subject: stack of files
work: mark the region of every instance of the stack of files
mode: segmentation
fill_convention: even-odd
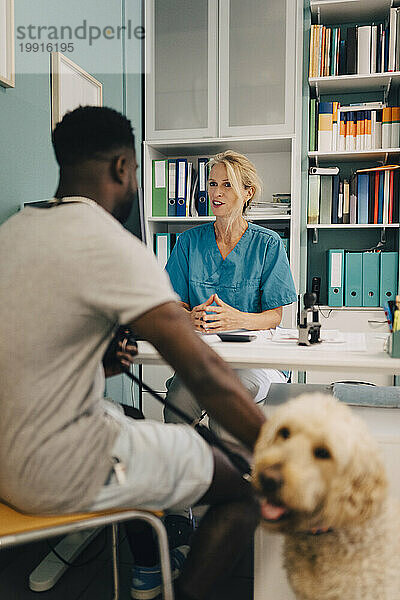
[[[388,19],[383,23],[351,26],[346,29],[338,27],[326,27],[322,25],[311,25],[310,38],[309,73],[310,78],[354,74],[369,74],[386,72],[400,71],[400,19],[399,8],[391,8]]]
[[[388,300],[394,300],[398,290],[398,252],[347,252],[343,249],[332,249],[327,251],[327,285],[328,305],[334,307],[346,306],[353,307],[384,307]]]
[[[168,217],[206,216],[210,215],[207,188],[207,168],[208,158],[197,158],[197,175],[192,162],[184,158],[156,160],[152,160],[152,217]]]
[[[271,200],[264,199],[262,198],[257,201],[250,204],[249,208],[246,214],[249,218],[257,216],[291,215],[291,194],[273,194]]]

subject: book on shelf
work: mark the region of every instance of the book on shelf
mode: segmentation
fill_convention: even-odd
[[[333,142],[332,143],[333,135],[333,114],[334,110],[333,106],[333,102],[318,102],[318,133],[317,137],[318,143],[318,151],[324,152],[331,151]]]
[[[383,166],[357,170],[350,177],[342,178],[338,175],[325,175],[309,174],[308,220],[308,224],[393,224],[399,222],[400,165],[387,165]]]
[[[331,219],[331,223],[335,224],[339,224],[339,197],[340,183],[340,179],[339,175],[334,175],[332,183],[332,200],[331,207],[332,205]]]
[[[336,26],[328,27],[321,24],[311,25],[310,36],[309,69],[309,78],[343,75],[362,74],[369,74],[400,71],[400,8],[392,7],[389,13],[389,17],[384,22],[345,27]]]
[[[317,147],[316,140],[316,133],[317,129],[316,125],[316,121],[317,99],[310,99],[310,111],[309,134],[309,147],[310,151],[315,151]]]
[[[308,203],[308,224],[318,224],[319,222],[320,194],[320,188],[321,176],[317,175],[309,175]]]
[[[332,203],[332,188],[333,180],[332,176],[320,176],[320,185],[319,214],[319,223],[323,224],[327,224],[331,223]],[[315,202],[317,203],[317,199]]]
[[[327,152],[350,152],[396,148],[400,147],[400,106],[387,106],[383,103],[375,101],[342,105],[338,102],[332,101],[317,102],[314,98],[310,100],[310,122],[309,143],[310,151]]]

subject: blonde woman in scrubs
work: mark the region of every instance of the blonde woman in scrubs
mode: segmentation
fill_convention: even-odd
[[[279,235],[271,230],[248,222],[244,217],[246,209],[261,192],[261,183],[255,168],[248,158],[229,150],[213,157],[209,163],[208,191],[215,222],[192,228],[182,233],[178,239],[166,267],[173,287],[189,314],[195,328],[200,331],[216,333],[220,331],[236,329],[258,330],[274,328],[280,324],[282,316],[282,306],[296,301],[297,297],[285,249]],[[287,382],[287,373],[272,369],[241,369],[236,372],[256,403],[262,403],[272,382]],[[199,417],[202,412],[195,400],[176,375],[167,382],[168,400],[195,418]],[[166,422],[180,422],[178,417],[166,408],[165,415]],[[214,423],[210,423],[211,427],[224,437],[223,431]]]
[[[296,301],[297,297],[285,249],[278,234],[268,229],[248,222],[244,216],[248,207],[261,192],[261,183],[254,166],[245,156],[229,150],[213,157],[209,163],[208,191],[215,222],[191,228],[180,235],[168,261],[166,268],[175,291],[180,297],[183,306],[188,312],[194,326],[198,331],[214,333],[235,329],[257,330],[274,328],[280,324],[282,316],[282,306]],[[235,371],[257,404],[264,402],[272,382],[286,383],[288,373],[272,369],[239,369]],[[203,411],[176,374],[167,383],[167,397],[170,402],[184,411],[194,420],[201,417]],[[186,518],[187,512],[166,516],[166,525],[172,546],[186,545],[192,530],[192,523]],[[224,440],[238,443],[214,421],[210,419],[209,427]],[[164,412],[165,421],[172,423],[183,422],[167,407]]]

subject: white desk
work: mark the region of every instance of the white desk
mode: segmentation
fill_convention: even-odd
[[[209,344],[232,368],[267,368],[290,369],[304,371],[335,369],[350,371],[370,372],[372,371],[395,375],[400,375],[400,359],[391,358],[383,349],[385,336],[381,334],[366,334],[367,350],[361,352],[344,350],[337,344],[322,343],[308,347],[301,347],[294,341],[275,341],[258,339],[250,342],[240,343],[218,342]],[[133,361],[138,364],[153,365],[164,364],[163,360],[151,344],[143,341],[138,341],[138,354]]]
[[[276,342],[258,339],[247,343],[236,343],[218,342],[209,344],[232,368],[268,368],[291,369],[305,371],[334,369],[338,368],[342,371],[377,372],[393,375],[400,375],[400,359],[393,359],[383,351],[385,336],[381,334],[366,334],[367,350],[360,352],[345,350],[322,343],[311,347],[299,347],[295,341]],[[281,536],[268,534],[259,527],[255,540],[254,600],[295,600],[286,578],[281,562],[282,542]],[[384,455],[386,466],[392,486],[392,491],[400,498],[400,484],[398,484],[398,465],[400,461],[400,411],[396,409],[378,409],[358,408],[359,415],[366,419],[372,432],[378,440]],[[134,359],[137,364],[155,365],[164,364],[163,359],[148,342],[138,342],[139,353]]]

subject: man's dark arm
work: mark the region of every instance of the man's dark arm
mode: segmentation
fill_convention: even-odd
[[[149,311],[132,322],[130,326],[136,334],[152,343],[162,356],[176,371],[202,407],[219,423],[248,447],[253,448],[260,429],[265,420],[265,416],[254,403],[234,372],[194,331],[189,318],[183,309],[176,302],[168,302]]]

